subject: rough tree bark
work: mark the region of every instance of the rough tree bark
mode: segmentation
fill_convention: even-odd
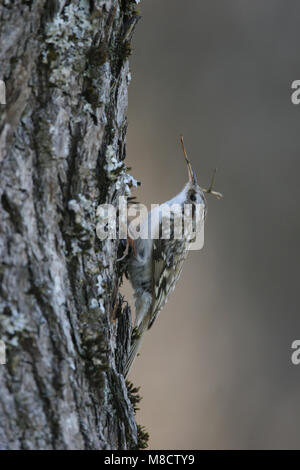
[[[119,278],[117,259],[118,241],[99,241],[95,232],[97,206],[101,203],[116,203],[118,195],[128,195],[132,180],[124,165],[126,129],[127,89],[130,78],[128,61],[132,28],[138,17],[135,0],[22,0],[2,0],[0,7],[0,77],[6,84],[6,105],[1,105],[0,131],[0,338],[6,344],[7,364],[0,366],[0,449],[129,449],[137,446],[137,429],[132,406],[122,373],[123,362],[128,351],[131,326],[130,313],[118,292]]]

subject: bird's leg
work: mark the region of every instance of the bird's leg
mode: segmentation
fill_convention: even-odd
[[[115,261],[119,262],[123,261],[128,254],[129,250],[129,243],[127,238],[126,242],[126,246],[124,251],[122,257],[119,258]]]
[[[131,342],[132,344],[137,340],[139,339],[141,335],[140,334],[138,331],[138,327],[136,326],[134,326],[132,330],[131,337]]]
[[[208,189],[203,189],[202,187],[202,191],[208,194],[211,194],[215,196],[219,199],[220,199],[224,196],[222,194],[213,190],[214,183],[217,170],[217,168],[215,168],[213,174],[210,185]]]
[[[122,257],[117,259],[117,262],[119,262],[125,259],[125,257],[127,257],[129,253],[129,248],[131,247],[133,251],[135,258],[136,256],[136,249],[135,244],[133,239],[132,239],[128,236],[126,243],[126,245],[124,253]]]
[[[128,236],[128,243],[131,248],[132,248],[134,256],[136,257],[137,255],[135,243],[133,239]]]

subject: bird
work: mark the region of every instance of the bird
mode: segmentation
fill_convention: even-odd
[[[127,269],[129,280],[133,288],[135,301],[135,320],[131,338],[131,344],[124,368],[124,378],[128,374],[140,347],[144,333],[151,328],[175,287],[182,271],[183,265],[188,253],[190,245],[195,239],[195,231],[202,230],[207,211],[207,203],[204,193],[210,193],[221,199],[222,194],[213,190],[216,169],[215,168],[209,189],[203,189],[198,185],[196,176],[186,152],[183,136],[180,136],[181,144],[188,172],[188,180],[181,192],[171,199],[151,210],[141,225],[140,233],[147,233],[146,237],[134,239],[130,238],[130,230],[128,234],[129,244],[132,248],[127,263]],[[194,231],[190,230],[186,233],[182,230],[183,236],[177,238],[174,233],[176,229],[175,223],[179,220],[179,229],[182,222],[177,217],[184,214],[185,207],[191,208],[191,215]],[[164,216],[165,212],[170,219],[170,228],[166,227],[169,236],[164,237]],[[200,210],[202,217],[195,226],[196,210]]]

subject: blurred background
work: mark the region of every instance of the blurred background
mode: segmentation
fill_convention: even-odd
[[[143,182],[136,194],[138,201],[146,203],[160,203],[179,193],[186,181],[186,169],[179,143],[180,132],[184,135],[187,149],[201,186],[208,187],[214,166],[218,167],[216,189],[225,195],[221,202],[209,196],[204,250],[190,252],[177,287],[144,341],[140,357],[136,360],[129,378],[140,387],[143,398],[137,419],[150,433],[150,449],[300,448],[300,367],[291,363],[291,343],[300,337],[299,291],[300,111],[291,101],[291,82],[300,78],[299,26],[300,2],[295,0],[188,0],[145,0],[140,3],[142,18],[135,32],[131,62],[132,80],[129,99],[128,165],[133,167],[131,173]]]

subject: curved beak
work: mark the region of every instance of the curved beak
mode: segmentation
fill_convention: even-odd
[[[182,148],[187,165],[188,169],[189,183],[190,181],[193,185],[197,185],[197,180],[196,175],[192,167],[187,155],[184,144],[183,136],[180,136],[180,137]]]

